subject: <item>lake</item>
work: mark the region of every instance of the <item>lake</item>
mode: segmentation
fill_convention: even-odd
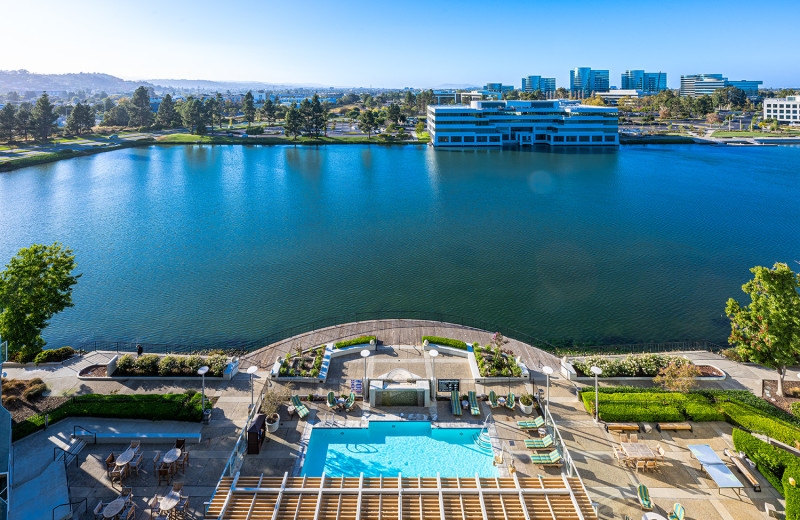
[[[749,279],[751,266],[800,260],[800,146],[725,147],[689,145],[626,146],[616,149],[434,150],[430,147],[378,146],[193,146],[129,148],[0,174],[0,261],[4,266],[22,246],[59,241],[74,249],[81,278],[73,293],[75,306],[57,315],[43,335],[51,348],[91,340],[225,345],[231,342],[255,342],[280,330],[319,318],[377,311],[430,311],[477,318],[552,340],[639,342],[693,339],[726,340],[729,326],[723,312],[728,297],[744,298],[740,286]]]

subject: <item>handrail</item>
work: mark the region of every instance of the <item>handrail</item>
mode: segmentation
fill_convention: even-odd
[[[72,512],[72,505],[77,504],[84,503],[84,513],[88,512],[88,500],[86,496],[84,498],[66,503],[60,504],[54,507],[52,511],[52,519],[55,520],[56,516],[55,515],[56,510],[64,506],[69,506]]]
[[[75,425],[73,428],[73,432],[72,436],[73,438],[77,436],[76,430],[79,428],[84,432],[92,435],[93,437],[93,444],[97,443],[96,439],[97,437],[96,436],[97,432],[88,429],[84,427],[79,425]]]

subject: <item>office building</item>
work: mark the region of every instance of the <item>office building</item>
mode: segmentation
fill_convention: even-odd
[[[729,81],[728,78],[720,74],[698,74],[694,75],[681,75],[680,97],[700,97],[704,95],[711,95],[716,90],[731,86],[742,89],[750,98],[757,96],[759,86],[764,82],[760,81],[739,80],[741,81]]]
[[[788,96],[785,98],[772,98],[764,99],[763,104],[763,118],[776,120],[782,123],[787,123],[796,125],[800,125],[800,96]]]
[[[514,87],[511,85],[504,85],[501,83],[487,83],[483,88],[483,90],[498,92],[505,92],[514,90]]]
[[[620,99],[624,97],[627,97],[634,100],[649,96],[656,95],[653,93],[645,92],[641,90],[627,89],[613,89],[606,92],[600,92],[596,93],[596,96],[602,98],[609,106],[617,106]]]
[[[626,90],[636,90],[648,93],[657,93],[667,89],[667,78],[666,73],[660,72],[646,72],[643,70],[626,70],[621,76],[621,89]]]
[[[540,91],[545,94],[554,93],[556,89],[556,82],[555,78],[547,78],[536,75],[538,76],[528,76],[522,78],[521,91],[526,92],[533,92]]]
[[[618,145],[618,114],[616,108],[581,105],[578,101],[562,100],[534,101],[503,101],[473,101],[467,106],[427,106],[427,127],[433,146],[475,147],[546,144],[551,145]]]
[[[604,92],[609,90],[609,70],[596,70],[586,67],[579,67],[570,71],[570,92],[573,97],[579,97],[583,98],[592,96],[594,92]]]

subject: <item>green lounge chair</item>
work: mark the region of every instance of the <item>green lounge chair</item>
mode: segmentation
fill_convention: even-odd
[[[685,510],[683,506],[678,503],[675,503],[673,512],[669,513],[668,516],[669,520],[685,520]]]
[[[339,404],[333,392],[332,391],[327,394],[327,405],[332,409],[338,409],[340,405]]]
[[[507,397],[506,401],[504,404],[505,407],[513,410],[514,409],[515,401],[515,396],[514,394],[510,392]]]
[[[523,430],[535,430],[543,426],[544,426],[544,418],[538,415],[535,419],[531,420],[527,420],[517,421],[518,427]]]
[[[489,395],[489,401],[491,408],[495,408],[499,406],[498,399],[496,393],[492,390]]]
[[[528,439],[524,440],[526,448],[533,450],[550,448],[553,444],[553,440],[552,435],[548,434],[543,437],[539,439]]]
[[[535,453],[530,455],[531,462],[536,465],[549,466],[558,466],[562,465],[562,461],[560,452],[558,450],[554,450],[548,453]]]
[[[649,496],[649,492],[647,488],[642,484],[638,485],[637,493],[638,499],[643,510],[653,510],[653,505],[651,500]]]
[[[350,393],[347,398],[347,399],[344,404],[344,407],[346,411],[351,411],[355,406],[355,400],[356,396],[355,393]]]
[[[462,411],[460,401],[459,395],[457,391],[453,390],[451,393],[451,410],[453,415],[460,416],[462,415]]]
[[[468,398],[470,410],[471,415],[476,416],[480,415],[480,408],[477,399],[476,392],[471,390],[468,394]]]
[[[308,416],[309,412],[308,408],[301,402],[299,396],[294,395],[291,399],[292,404],[295,408],[295,409],[298,414],[299,418],[304,418]]]

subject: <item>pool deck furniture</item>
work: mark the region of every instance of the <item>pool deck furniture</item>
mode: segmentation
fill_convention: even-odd
[[[181,450],[177,448],[172,448],[164,454],[163,459],[163,463],[167,464],[171,464],[177,461],[181,454]]]
[[[343,406],[345,410],[349,412],[350,411],[355,407],[355,404],[356,394],[351,392],[348,396]]]
[[[490,391],[488,398],[490,405],[491,408],[495,408],[500,406],[497,395],[494,391]]]
[[[620,446],[629,459],[640,460],[657,460],[657,454],[643,442],[628,442],[626,443],[620,443]]]
[[[329,392],[328,392],[326,400],[327,404],[331,409],[336,410],[340,407],[340,403],[337,400],[333,392],[331,391]]]
[[[304,418],[309,415],[309,411],[307,407],[301,402],[299,396],[293,395],[291,399],[292,404],[294,407],[300,419]]]
[[[180,493],[176,492],[173,490],[168,493],[165,497],[160,500],[159,504],[159,508],[161,512],[170,512],[177,506],[180,501],[181,497]]]
[[[125,497],[119,497],[106,505],[102,513],[104,518],[113,518],[120,514],[124,508],[125,504]]]
[[[458,416],[462,416],[462,411],[459,396],[457,391],[453,390],[451,393],[451,411],[453,415]]]
[[[657,423],[656,428],[660,433],[663,430],[672,430],[676,431],[683,430],[693,431],[693,428],[691,424],[687,422],[680,423]]]
[[[511,391],[503,404],[506,408],[513,410],[514,408],[516,399],[514,393],[512,392]]]
[[[720,495],[723,489],[734,489],[737,493],[744,487],[741,483],[709,445],[688,445],[687,447],[691,453],[700,463],[702,468],[711,479],[717,484]]]
[[[668,520],[685,520],[685,510],[683,506],[676,502],[674,505],[673,511],[668,514]]]
[[[477,396],[475,391],[469,391],[468,396],[469,406],[471,415],[476,416],[480,415],[480,409],[479,404],[477,400]]]
[[[756,492],[760,492],[761,490],[759,481],[745,462],[739,455],[732,451],[726,449],[724,453],[727,455],[736,467],[739,472],[750,484]]]
[[[538,415],[535,419],[518,421],[517,422],[518,427],[522,430],[529,431],[533,430],[537,430],[544,425],[544,418]]]
[[[606,423],[605,427],[607,432],[614,431],[641,431],[640,425],[637,423]]]
[[[653,509],[653,504],[650,498],[648,488],[642,484],[640,484],[637,489],[637,497],[641,507],[643,510],[652,511]]]
[[[651,511],[652,512],[645,512],[642,517],[642,520],[667,520],[666,518],[659,514]]]
[[[548,434],[543,437],[539,439],[524,439],[525,447],[531,450],[535,450],[548,449],[553,446],[553,440],[552,435]]]
[[[124,466],[133,460],[134,455],[135,457],[135,452],[133,449],[129,448],[118,456],[115,462],[116,466]]]
[[[530,454],[530,459],[533,464],[543,466],[559,466],[563,465],[562,457],[560,453],[557,449],[551,451],[548,453],[538,453]]]

